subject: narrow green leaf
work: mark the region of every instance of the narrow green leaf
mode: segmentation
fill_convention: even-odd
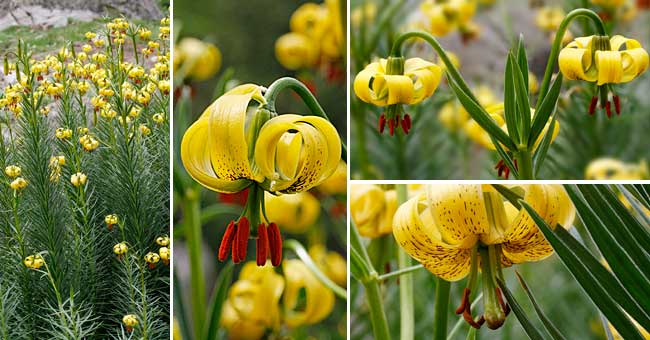
[[[233,264],[230,262],[223,267],[215,283],[211,300],[208,306],[209,310],[208,315],[208,326],[203,333],[205,340],[216,340],[218,337],[219,324],[223,308],[223,304],[227,297],[227,293],[232,279],[233,269]]]
[[[357,280],[361,280],[368,276],[369,272],[365,264],[362,259],[361,255],[358,253],[356,249],[350,247],[350,272],[351,276]]]
[[[501,158],[506,164],[509,167],[514,178],[519,178],[519,174],[517,169],[514,165],[514,162],[510,154],[504,150],[502,146],[492,137],[491,136],[492,141],[496,148],[497,152]]]
[[[546,329],[553,339],[558,340],[564,340],[565,338],[545,314],[541,308],[538,304],[532,292],[523,278],[519,273],[520,272],[514,271],[520,283],[532,304],[538,316],[542,322]]]
[[[511,58],[507,58],[505,72],[504,104],[504,112],[508,133],[515,143],[519,144],[521,141],[517,127],[516,106],[516,97],[514,84],[512,60]]]
[[[531,110],[528,95],[527,86],[527,82],[524,81],[523,73],[519,66],[514,60],[512,53],[509,53],[509,58],[513,60],[513,69],[514,85],[515,89],[518,118],[517,118],[520,130],[520,135],[523,136],[523,139],[530,135],[531,125]]]
[[[523,34],[520,34],[517,49],[517,59],[518,65],[520,69],[524,79],[524,84],[526,89],[526,93],[529,93],[528,72],[529,72],[526,51],[524,44]]]
[[[521,209],[521,204],[520,206],[519,200],[523,199],[524,197],[512,190],[503,185],[497,184],[492,184],[493,188],[496,190],[512,204],[515,208],[519,210]]]
[[[557,228],[555,232],[557,236],[585,266],[596,280],[598,280],[604,289],[611,294],[612,298],[636,320],[642,324],[650,324],[650,317],[645,310],[649,310],[647,306],[648,301],[635,301],[619,281],[615,278],[613,274],[600,263],[597,258],[592,255],[586,247],[573,237],[572,237],[568,231],[563,228]]]
[[[560,92],[562,83],[562,75],[560,72],[556,77],[552,84],[548,93],[544,98],[540,104],[539,102],[533,118],[533,122],[527,146],[532,147],[538,139],[549,119],[555,110],[555,109]]]
[[[622,184],[624,185],[618,185],[620,190],[622,191],[626,191],[629,193],[641,203],[646,209],[650,209],[650,197],[646,197],[644,193],[645,191],[642,185]]]
[[[500,128],[483,108],[479,104],[475,102],[461,89],[458,86],[451,78],[448,78],[448,82],[460,102],[473,119],[490,135],[506,146],[509,149],[516,150],[516,145],[508,135]]]
[[[635,266],[622,244],[617,241],[616,237],[612,235],[610,229],[621,228],[621,226],[613,225],[609,228],[604,225],[598,217],[593,209],[598,209],[598,203],[592,200],[589,204],[580,193],[582,188],[571,186],[565,186],[570,197],[574,204],[585,227],[594,241],[603,256],[616,276],[635,299],[639,300],[650,301],[650,288],[648,288],[648,282]]]
[[[642,252],[645,256],[643,260],[646,265],[650,265],[650,261],[646,262],[648,259],[647,255],[650,250],[650,234],[646,228],[636,219],[619,199],[617,195],[608,187],[604,186],[599,186],[598,188],[599,193],[613,210],[616,215],[620,217],[622,221],[633,241],[636,241],[637,245],[634,250],[636,255],[641,256]],[[640,210],[638,214],[645,216],[646,212]],[[634,206],[634,202],[628,198],[630,204]],[[648,267],[640,267],[644,269],[650,270]],[[648,276],[648,271],[645,275]]]
[[[641,336],[625,313],[620,309],[607,290],[605,290],[597,280],[577,257],[572,253],[570,248],[559,239],[548,224],[544,221],[530,205],[524,201],[521,201],[522,204],[554,249],[564,264],[594,303],[603,313],[625,339],[635,339],[642,340]]]
[[[499,278],[497,278],[497,282],[507,301],[522,327],[528,336],[532,340],[543,340],[545,339],[542,334],[532,323],[528,318],[519,303],[517,302],[505,283]]]
[[[540,144],[537,148],[533,156],[534,173],[536,177],[541,170],[543,164],[547,154],[548,150],[553,139],[553,132],[557,123],[555,115],[554,115],[549,127]]]

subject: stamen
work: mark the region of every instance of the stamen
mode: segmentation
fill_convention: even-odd
[[[379,133],[382,135],[386,125],[386,119],[383,113],[379,118]]]
[[[256,252],[257,250],[256,257],[258,266],[265,266],[268,253],[269,244],[268,241],[268,236],[267,229],[263,223],[258,226],[258,237],[256,241]]]
[[[233,262],[233,263],[237,264],[242,261],[239,258],[239,248],[240,244],[238,238],[239,240],[239,233],[235,231],[233,240],[232,245],[232,250],[231,255]]]
[[[234,221],[230,221],[222,238],[218,253],[218,257],[219,261],[223,262],[227,257],[234,240],[235,234],[235,228]]]
[[[621,111],[620,99],[619,96],[615,95],[614,94],[613,99],[615,107],[616,114],[619,115],[620,115]]]
[[[269,224],[267,232],[268,232],[269,249],[272,265],[275,266],[280,266],[282,259],[282,240],[280,232],[278,226],[274,223]]]
[[[392,136],[394,135],[394,131],[395,127],[394,119],[390,119],[388,122],[389,128],[389,135]]]
[[[595,96],[593,96],[590,103],[588,113],[590,114],[588,115],[593,115],[595,113],[595,109],[598,101],[598,98]]]
[[[605,106],[606,112],[608,118],[611,118],[612,113],[611,110],[611,105],[610,101],[607,101]]]
[[[459,306],[455,311],[455,312],[457,315],[461,314],[465,311],[466,307],[466,304],[468,300],[470,295],[470,291],[468,288],[464,288],[463,294],[460,305]]]
[[[237,240],[239,244],[238,247],[238,259],[243,262],[246,258],[246,255],[248,242],[250,231],[250,224],[246,216],[239,219],[237,231],[238,235]]]
[[[410,130],[412,127],[412,122],[410,116],[411,115],[405,114],[404,119],[407,123],[408,130]]]
[[[407,113],[401,121],[401,125],[402,129],[406,135],[407,134],[408,134],[410,129],[409,125],[409,121],[407,117],[409,117]]]

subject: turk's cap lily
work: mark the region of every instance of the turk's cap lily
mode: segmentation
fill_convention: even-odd
[[[187,37],[182,39],[175,47],[175,64],[178,63],[184,67],[186,76],[195,80],[200,81],[208,79],[214,75],[220,69],[222,56],[218,48],[213,44],[204,42],[195,38]]]
[[[255,147],[254,156],[256,166],[264,180],[261,185],[265,190],[276,193],[295,193],[308,190],[322,183],[336,171],[341,158],[341,142],[337,130],[330,122],[323,118],[315,116],[304,116],[292,114],[284,114],[272,118],[263,125],[259,132]]]
[[[419,194],[400,206],[394,218],[393,233],[399,245],[412,257],[422,264],[435,275],[449,281],[456,281],[465,277],[470,270],[472,248],[480,244],[484,246],[499,245],[501,250],[501,264],[505,266],[515,263],[541,260],[551,255],[553,250],[533,220],[524,209],[518,210],[508,202],[504,202],[502,197],[489,185],[464,185],[446,184],[429,186],[426,194]],[[568,229],[572,225],[575,215],[575,209],[563,187],[559,185],[523,185],[524,195],[523,199],[533,207],[548,224],[554,227],[559,224]]]
[[[375,238],[391,233],[393,222],[393,217],[397,209],[397,195],[394,189],[385,191],[378,186],[369,184],[355,184],[351,186],[350,201],[350,209],[351,217],[358,229],[361,235],[370,238]]]
[[[444,36],[456,29],[461,29],[469,24],[476,11],[476,1],[466,0],[457,0],[443,1],[427,0],[421,4],[420,8],[424,14],[429,19],[430,25],[430,32],[436,36]]]
[[[306,231],[308,227],[313,226],[320,216],[320,201],[309,192],[302,192],[294,194],[278,195],[274,195],[267,192],[265,195],[265,205],[266,215],[270,220],[275,222],[282,230],[293,233],[301,233]]]
[[[291,32],[281,36],[275,43],[275,51],[276,57],[282,66],[290,70],[297,70],[314,66],[317,64],[319,57],[319,48],[309,36],[299,33]]]
[[[340,286],[345,287],[347,280],[347,267],[346,260],[338,253],[334,251],[330,251],[322,244],[314,244],[308,250],[309,254],[320,269],[333,281]]]
[[[620,35],[616,35],[610,38],[598,36],[579,37],[562,49],[559,55],[559,69],[567,79],[574,80],[578,79],[590,82],[595,82],[599,85],[629,82],[640,75],[648,68],[649,58],[646,51],[637,40],[626,38]]]
[[[257,181],[266,191],[284,193],[294,193],[308,190],[324,181],[335,171],[341,156],[341,142],[337,131],[329,121],[320,117],[285,114],[271,118],[268,109],[250,107],[251,104],[265,104],[261,86],[246,84],[234,88],[216,100],[186,132],[181,143],[181,158],[186,169],[192,178],[207,188],[222,193],[235,193],[241,191],[252,183]]]
[[[440,82],[442,73],[441,68],[437,65],[419,58],[411,58],[404,61],[403,70],[402,74],[396,74],[392,75],[388,74],[388,59],[383,59],[369,64],[355,77],[354,84],[354,90],[356,94],[362,101],[378,106],[386,106],[396,104],[416,104],[432,95]]]
[[[301,260],[295,259],[283,261],[283,272],[285,276],[286,284],[285,290],[283,296],[284,314],[284,320],[288,327],[292,328],[300,326],[314,324],[322,320],[330,314],[334,306],[334,293],[327,287],[320,282]],[[299,307],[300,293],[303,289],[305,293],[305,298],[304,307]]]
[[[489,135],[475,120],[471,119],[465,124],[464,129],[469,138],[486,148],[494,151],[496,148]],[[507,134],[508,134],[507,124],[505,119],[504,106],[503,102],[485,107],[486,111],[497,125]],[[536,149],[541,142],[550,127],[551,117],[533,145],[533,149]],[[560,125],[556,120],[553,132],[552,139],[553,141],[559,133]],[[534,116],[535,110],[531,108],[531,116]]]

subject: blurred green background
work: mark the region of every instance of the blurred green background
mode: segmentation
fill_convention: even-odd
[[[189,36],[214,43],[222,53],[222,67],[215,79],[221,75],[228,68],[234,68],[234,78],[243,83],[254,83],[268,87],[276,79],[285,76],[297,77],[297,73],[283,68],[275,57],[275,41],[282,35],[289,32],[289,21],[292,14],[301,4],[308,2],[299,0],[283,1],[250,0],[246,1],[182,0],[176,0],[174,4],[174,23],[178,38]],[[346,94],[345,83],[328,83],[315,76],[316,94],[317,98],[342,136],[346,136]],[[215,85],[213,81],[205,81],[197,86],[198,93],[192,106],[199,112],[212,101],[212,90]],[[290,94],[283,94],[283,98],[278,101],[278,112],[289,112],[293,113],[306,112],[306,107],[300,103]]]

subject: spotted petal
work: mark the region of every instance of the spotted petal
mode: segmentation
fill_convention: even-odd
[[[428,209],[426,194],[420,194],[400,206],[395,215],[393,225],[393,235],[400,246],[412,257],[422,264],[433,274],[449,281],[456,281],[462,279],[468,274],[470,269],[471,251],[458,245],[443,242],[441,233],[431,216],[431,212]]]

